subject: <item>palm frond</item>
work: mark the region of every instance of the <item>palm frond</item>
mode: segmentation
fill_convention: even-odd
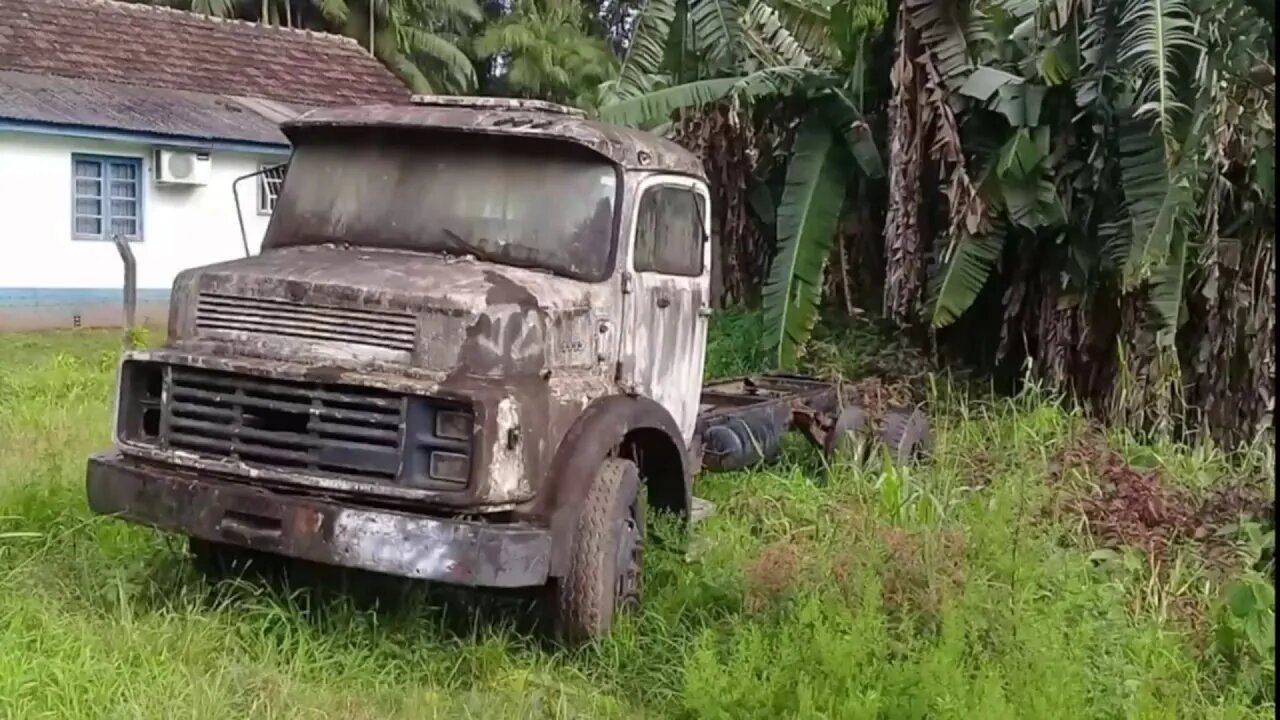
[[[454,90],[467,91],[475,88],[477,80],[471,58],[455,44],[440,36],[423,28],[412,26],[399,26],[401,47],[404,52],[412,57],[425,56],[443,69],[451,81],[450,85]]]
[[[786,177],[786,182],[776,216],[778,245],[763,292],[763,306],[765,327],[764,346],[775,359],[779,367],[792,367],[817,318],[825,263],[830,253],[845,194],[846,179],[843,173],[843,163],[829,127],[819,115],[813,113],[803,123],[796,135]]]
[[[415,16],[423,19],[449,17],[461,17],[473,22],[480,22],[484,20],[484,13],[480,3],[475,0],[410,0],[406,4]]]
[[[877,179],[885,177],[885,162],[871,127],[859,109],[848,88],[838,87],[832,89],[820,106],[832,127],[839,130],[850,153],[859,167],[867,177]]]
[[[696,48],[713,67],[728,68],[733,66],[741,43],[740,9],[734,0],[689,0],[689,17],[693,30]]]
[[[1203,52],[1203,42],[1196,37],[1191,13],[1186,0],[1128,0],[1119,20],[1125,30],[1118,47],[1117,61],[1127,66],[1135,78],[1137,95],[1141,104],[1137,112],[1138,117],[1153,117],[1164,141],[1166,160],[1171,164],[1176,147],[1174,124],[1175,113],[1187,107],[1179,99],[1175,84],[1178,73],[1178,55],[1180,51]]]
[[[604,121],[621,125],[636,126],[665,121],[676,110],[709,104],[729,97],[746,101],[768,96],[785,94],[806,83],[821,84],[830,78],[807,69],[790,67],[772,67],[745,76],[702,80],[657,90],[628,99],[609,103],[600,109],[599,116]]]
[[[834,59],[831,32],[833,5],[838,4],[833,0],[773,0],[772,5],[782,25],[809,55]]]
[[[952,91],[959,91],[972,67],[972,62],[960,14],[967,10],[968,3],[951,0],[903,0],[908,20],[919,33],[921,44],[933,58],[944,84]]]
[[[1124,0],[1098,0],[1087,17],[1080,35],[1079,42],[1082,70],[1081,77],[1075,86],[1076,104],[1082,108],[1094,108],[1096,103],[1110,94],[1106,91],[1120,83],[1117,68],[1117,52],[1123,32],[1120,21]]]
[[[1178,209],[1190,202],[1189,188],[1177,178],[1172,176],[1165,164],[1165,155],[1161,141],[1142,123],[1131,122],[1120,134],[1120,165],[1124,186],[1126,211],[1132,225],[1132,239],[1127,252],[1123,276],[1126,289],[1132,290],[1149,278],[1150,268],[1164,265]]]
[[[338,26],[345,26],[349,19],[351,12],[346,0],[312,0],[314,4],[318,6],[325,19]]]
[[[1166,262],[1152,277],[1152,286],[1149,302],[1161,322],[1157,332],[1157,340],[1162,345],[1171,346],[1182,315],[1187,269],[1188,241],[1185,233],[1179,232],[1173,236]]]
[[[808,67],[812,65],[812,59],[806,49],[783,24],[777,11],[763,0],[751,0],[741,18],[742,28],[742,37],[751,55],[760,67],[781,66]]]
[[[1203,101],[1181,146],[1179,161],[1171,168],[1167,168],[1165,150],[1161,138],[1141,121],[1132,120],[1122,127],[1119,137],[1120,167],[1125,199],[1124,208],[1132,224],[1133,234],[1123,273],[1123,282],[1126,289],[1132,289],[1151,278],[1154,269],[1167,265],[1171,246],[1179,233],[1184,233],[1193,222],[1197,211],[1199,146],[1203,136],[1208,113],[1203,111]]]
[[[932,308],[930,323],[935,329],[944,327],[952,323],[967,311],[984,287],[1001,256],[1005,240],[1002,231],[979,237],[963,236],[955,238],[946,251],[941,260],[942,271],[931,284]]]
[[[663,67],[666,45],[676,13],[676,0],[646,0],[635,22],[626,55],[621,66],[613,92],[620,98],[628,98],[644,93],[649,86],[648,77],[659,73]]]
[[[413,61],[388,42],[376,45],[375,56],[385,65],[389,68],[416,93],[429,94],[437,92],[440,88],[430,80]]]

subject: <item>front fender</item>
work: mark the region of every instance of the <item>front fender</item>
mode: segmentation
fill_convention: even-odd
[[[617,450],[627,439],[643,442],[646,451],[641,473],[652,494],[659,487],[671,500],[667,502],[683,518],[687,519],[691,501],[691,467],[679,427],[668,411],[650,398],[613,395],[595,400],[581,413],[559,444],[543,484],[548,491],[553,547],[551,574],[558,577],[567,572],[578,517],[589,487],[603,461]]]

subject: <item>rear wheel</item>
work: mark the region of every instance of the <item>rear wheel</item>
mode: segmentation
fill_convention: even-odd
[[[908,464],[929,453],[931,439],[928,419],[922,411],[916,408],[899,408],[887,411],[882,425],[881,438],[895,464],[902,465]]]
[[[608,634],[617,613],[638,610],[641,602],[645,517],[639,472],[635,464],[626,459],[610,458],[603,462],[583,504],[573,543],[569,571],[556,583],[553,613],[556,634],[563,640],[572,643],[587,642]]]
[[[857,405],[850,405],[842,411],[826,440],[825,451],[829,461],[860,462],[866,458],[871,439],[868,435],[868,419],[865,410]]]

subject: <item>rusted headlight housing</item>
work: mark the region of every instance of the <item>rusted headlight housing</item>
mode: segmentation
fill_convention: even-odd
[[[465,488],[469,482],[471,471],[473,415],[470,409],[428,398],[409,398],[405,420],[404,455],[399,482],[405,486],[425,489],[458,490]]]
[[[164,365],[152,362],[125,360],[120,367],[117,395],[116,422],[116,436],[119,441],[148,443],[158,440],[160,432],[164,378]]]
[[[435,435],[440,438],[455,440],[470,440],[472,431],[473,421],[470,413],[452,410],[438,410],[435,414]]]

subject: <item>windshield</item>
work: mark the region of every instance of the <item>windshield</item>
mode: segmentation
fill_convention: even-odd
[[[608,276],[613,255],[617,174],[613,165],[586,150],[565,144],[530,143],[511,138],[444,135],[405,139],[369,131],[363,136],[310,140],[296,147],[264,241],[264,248],[331,243],[473,255],[494,262],[542,269],[595,282]]]

